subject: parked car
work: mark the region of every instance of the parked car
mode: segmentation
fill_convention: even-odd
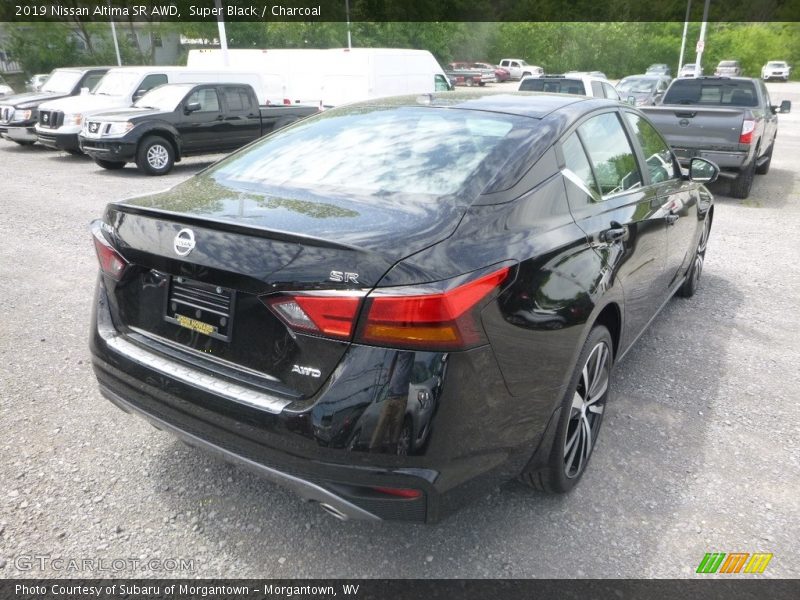
[[[54,69],[39,92],[29,92],[3,98],[0,102],[0,136],[19,145],[30,145],[38,141],[35,127],[39,117],[39,107],[46,102],[77,95],[94,87],[110,68],[108,67],[73,67]]]
[[[267,97],[261,76],[253,72],[243,72],[230,69],[200,69],[170,66],[113,67],[100,80],[91,93],[44,103],[39,108],[40,117],[35,126],[37,141],[42,145],[76,154],[81,154],[78,138],[85,120],[97,114],[116,108],[128,108],[150,90],[166,83],[177,83],[228,82],[250,84],[256,89],[260,99]]]
[[[4,79],[0,75],[0,97],[12,95],[15,93],[12,87],[6,83]]]
[[[510,74],[507,69],[491,65],[490,63],[482,62],[471,63],[477,68],[493,71],[497,82],[502,82],[506,81],[510,79]]]
[[[508,71],[511,79],[520,80],[525,77],[544,75],[544,69],[538,66],[530,65],[525,61],[521,59],[511,59],[507,58],[501,60],[498,66]]]
[[[761,68],[761,76],[765,81],[773,78],[788,81],[790,74],[791,68],[786,61],[769,61]]]
[[[457,61],[448,64],[449,71],[456,71],[479,72],[481,76],[481,80],[482,84],[498,82],[495,73],[495,68],[491,66],[485,67],[481,67],[478,63],[470,62],[461,62]]]
[[[683,65],[678,74],[678,78],[688,78],[695,77],[697,65],[693,63],[690,63]],[[703,70],[701,66],[696,76],[701,76],[703,75]]]
[[[520,83],[518,90],[582,95],[616,100],[620,100],[620,96],[614,87],[606,79],[586,74],[577,73],[573,75],[548,75],[524,78]]]
[[[26,87],[28,91],[33,92],[38,92],[46,81],[50,74],[34,74],[26,83]]]
[[[743,74],[739,61],[733,60],[724,60],[719,62],[715,70],[715,76],[722,76],[737,77]]]
[[[688,165],[694,157],[702,157],[714,162],[721,168],[723,176],[732,179],[730,191],[735,198],[748,198],[755,174],[766,174],[769,170],[778,128],[778,112],[789,112],[792,104],[785,100],[780,107],[772,105],[767,88],[761,79],[702,77],[694,79],[676,79],[670,85],[660,106],[642,108],[672,147],[682,164]]]
[[[484,71],[467,66],[462,66],[467,63],[449,63],[444,70],[445,74],[452,83],[457,86],[465,86],[469,87],[478,86],[483,86],[487,81],[483,78],[488,76]],[[494,73],[492,72],[491,77],[494,81]]]
[[[617,83],[616,89],[622,99],[636,106],[657,105],[660,101],[669,84],[669,80],[666,76],[658,75],[632,75],[624,78]]]
[[[646,74],[651,75],[661,75],[671,79],[671,71],[670,67],[666,64],[660,63],[649,65],[649,67],[646,70]]]
[[[437,521],[467,499],[519,474],[529,485],[553,492],[569,492],[586,470],[601,426],[613,368],[673,294],[693,295],[702,271],[713,214],[712,196],[701,183],[715,179],[716,166],[696,158],[685,177],[666,143],[638,109],[613,101],[565,95],[496,94],[473,91],[387,98],[331,109],[263,138],[169,190],[109,204],[91,229],[100,264],[90,345],[100,390],[111,402],[198,446],[245,464],[341,518]],[[413,388],[437,400],[417,409],[428,434],[403,456],[401,433]],[[429,364],[417,377],[408,366]],[[520,317],[543,310],[545,319]]]
[[[135,162],[141,172],[150,175],[164,175],[171,171],[175,163],[185,156],[232,151],[274,130],[320,110],[313,106],[260,106],[255,92],[251,86],[242,84],[163,84],[148,92],[130,108],[97,114],[85,119],[79,140],[81,150],[93,158],[100,167],[112,170],[123,168],[127,162]]]

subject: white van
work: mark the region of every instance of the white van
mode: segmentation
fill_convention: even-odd
[[[242,83],[252,85],[261,103],[266,105],[267,99],[261,74],[246,71],[213,69],[195,69],[180,67],[133,66],[110,69],[90,93],[42,103],[39,108],[39,118],[36,128],[37,142],[50,148],[64,150],[76,154],[80,153],[78,138],[83,122],[87,117],[116,108],[127,108],[151,89],[167,83]]]
[[[351,49],[298,49],[228,50],[229,63],[241,68],[261,72],[271,103],[315,103],[325,106],[335,106],[352,102],[394,95],[430,93],[452,89],[441,67],[431,53],[423,50],[384,48],[355,48]],[[187,62],[188,67],[224,68],[224,59],[221,49],[190,50]]]

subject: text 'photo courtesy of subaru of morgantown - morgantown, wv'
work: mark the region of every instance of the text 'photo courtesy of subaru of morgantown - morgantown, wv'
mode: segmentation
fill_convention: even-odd
[[[614,367],[673,295],[691,297],[699,286],[714,216],[713,198],[704,185],[717,179],[718,167],[698,156],[690,159],[684,172],[666,141],[639,109],[613,100],[575,95],[471,90],[374,99],[319,112],[247,146],[169,190],[111,203],[91,228],[99,263],[91,341],[93,366],[102,394],[116,405],[197,446],[246,465],[340,518],[435,522],[485,490],[513,478],[548,492],[569,492],[585,472],[600,432]]]

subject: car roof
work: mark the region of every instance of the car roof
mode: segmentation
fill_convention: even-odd
[[[541,119],[554,112],[566,109],[581,112],[585,109],[598,108],[602,106],[618,106],[618,101],[564,94],[556,94],[537,92],[495,92],[484,90],[469,91],[450,91],[430,94],[397,96],[371,100],[348,106],[430,106],[446,108],[492,112]]]

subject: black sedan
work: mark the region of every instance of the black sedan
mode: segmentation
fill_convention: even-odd
[[[614,367],[672,295],[693,296],[701,274],[713,215],[712,197],[702,184],[717,177],[715,165],[697,158],[684,175],[667,144],[640,112],[619,102],[562,95],[453,93],[376,100],[327,111],[262,139],[166,192],[111,203],[92,229],[100,265],[91,342],[94,368],[102,394],[125,411],[136,413],[190,443],[251,467],[339,517],[435,522],[468,498],[513,477],[550,492],[569,492],[585,471],[598,438]]]

